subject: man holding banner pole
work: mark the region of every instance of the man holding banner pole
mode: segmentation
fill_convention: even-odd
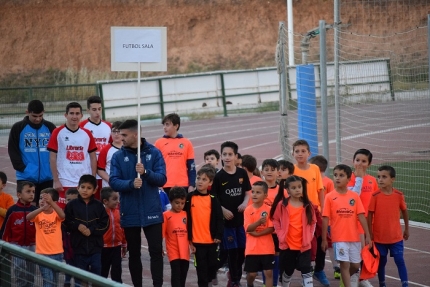
[[[143,138],[138,137],[139,126],[137,120],[127,120],[119,127],[124,146],[113,155],[111,162],[111,172],[109,182],[110,186],[120,194],[120,203],[121,225],[124,230],[128,246],[129,256],[129,268],[134,286],[142,287],[141,237],[142,228],[148,243],[148,249],[150,256],[150,268],[153,282],[153,286],[163,286],[163,265],[162,230],[163,214],[158,188],[166,183],[166,166],[161,152]],[[140,148],[140,157],[136,156]]]

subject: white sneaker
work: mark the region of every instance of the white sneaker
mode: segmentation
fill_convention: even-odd
[[[359,287],[373,287],[373,285],[367,280],[363,280],[359,282]]]
[[[356,274],[351,275],[350,280],[350,286],[353,287],[358,287],[359,279],[359,273],[354,273]]]

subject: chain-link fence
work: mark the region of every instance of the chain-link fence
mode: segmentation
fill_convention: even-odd
[[[296,71],[300,65],[313,64],[315,73],[314,83],[310,83],[317,99],[317,125],[312,133],[318,134],[319,153],[323,153],[323,146],[328,146],[324,155],[329,157],[331,167],[340,162],[352,165],[353,153],[360,148],[368,148],[374,156],[370,172],[376,174],[375,166],[387,163],[395,167],[397,171],[396,186],[405,192],[409,208],[430,215],[430,180],[426,173],[430,168],[430,116],[429,65],[429,0],[414,1],[410,0],[335,0],[335,19],[325,19],[325,42],[321,47],[319,23],[315,23],[308,31],[289,31],[288,27],[280,25],[278,47],[282,43],[284,54],[287,81],[286,96],[289,102],[288,137],[288,146],[299,137],[302,122],[298,121],[296,109],[299,104],[297,92],[297,83],[301,81]],[[328,107],[325,115],[320,105],[322,92],[321,87],[323,77],[326,85],[325,98]],[[320,56],[325,59],[326,68],[322,69],[320,65]],[[288,65],[288,60],[292,54],[294,59],[294,65]],[[323,142],[324,132],[328,135]]]

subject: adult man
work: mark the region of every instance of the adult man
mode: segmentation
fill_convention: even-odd
[[[89,174],[96,175],[97,167],[97,162],[96,153],[97,147],[94,138],[89,130],[79,127],[79,123],[82,117],[82,106],[76,102],[72,102],[67,105],[65,114],[66,124],[56,128],[53,132],[47,147],[50,152],[50,156],[49,160],[53,177],[53,187],[59,191],[60,196],[58,205],[64,209],[65,205],[65,191],[72,187],[77,187],[81,176],[85,174]]]
[[[33,202],[34,205],[38,206],[40,195],[40,191],[45,188],[52,187],[53,179],[49,164],[49,153],[46,147],[52,132],[56,128],[54,124],[48,121],[44,120],[44,104],[39,100],[33,100],[29,102],[24,119],[14,124],[11,129],[8,142],[8,152],[13,166],[16,171],[17,185],[24,181],[29,181],[35,184],[35,196]]]
[[[143,138],[138,139],[138,122],[135,120],[127,120],[119,126],[120,133],[123,138],[123,147],[112,156],[109,184],[112,188],[120,193],[120,201],[121,225],[124,230],[127,242],[129,253],[129,267],[133,285],[141,287],[142,283],[141,242],[141,227],[143,230],[148,243],[148,249],[150,256],[150,268],[153,282],[153,286],[162,286],[163,282],[162,228],[163,216],[161,203],[159,195],[158,188],[166,183],[166,166],[161,152]],[[141,153],[139,162],[136,155],[138,146],[140,144]]]

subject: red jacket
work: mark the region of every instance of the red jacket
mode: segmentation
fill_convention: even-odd
[[[124,232],[121,226],[120,225],[120,216],[119,209],[112,209],[105,207],[106,211],[109,217],[110,221],[109,227],[107,231],[104,235],[103,237],[104,243],[104,248],[109,247],[114,247],[118,246],[127,247],[127,243],[125,237]]]
[[[279,246],[281,250],[285,250],[289,248],[286,240],[288,232],[289,223],[290,219],[287,206],[289,202],[285,200],[279,202],[274,213],[272,221],[277,235],[279,240]],[[311,249],[311,243],[314,236],[315,229],[316,223],[316,217],[315,212],[313,212],[312,221],[310,225],[307,223],[306,210],[304,207],[302,214],[303,236],[302,243],[301,252]]]
[[[0,232],[1,239],[10,243],[22,246],[30,246],[35,245],[35,227],[34,223],[26,219],[27,214],[37,209],[36,207],[30,204],[24,205],[18,199],[18,202],[7,210],[6,216]]]

